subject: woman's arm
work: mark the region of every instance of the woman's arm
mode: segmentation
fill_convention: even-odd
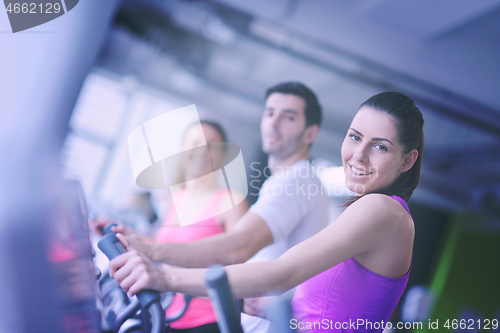
[[[271,291],[281,291],[289,289],[349,258],[362,254],[369,254],[385,246],[388,240],[400,231],[397,226],[402,215],[393,203],[400,204],[388,197],[377,193],[361,198],[345,210],[339,218],[319,233],[295,246],[276,260],[227,266],[226,271],[235,297],[241,298],[261,296]],[[205,296],[204,269],[189,269],[161,270],[144,256],[132,251],[115,258],[110,264],[110,274],[121,284],[119,285],[133,295],[142,289],[155,289],[161,292],[174,291],[197,296]],[[125,246],[129,246],[124,237],[119,237]]]
[[[218,216],[218,220],[226,232],[229,232],[233,230],[236,224],[243,215],[248,211],[249,207],[247,200],[243,198],[241,194],[237,192],[233,192],[233,197],[238,201],[242,201],[238,205],[226,211]],[[231,205],[230,201],[228,204]]]

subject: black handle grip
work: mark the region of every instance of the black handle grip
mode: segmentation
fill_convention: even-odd
[[[295,333],[296,331],[290,324],[293,317],[292,309],[290,303],[284,300],[277,298],[272,300],[268,306],[266,318],[274,323],[276,331],[282,333]]]
[[[207,292],[212,301],[217,317],[220,329],[222,333],[243,333],[240,323],[240,314],[237,309],[230,286],[228,282],[227,275],[222,267],[214,267],[209,269],[205,275],[205,280],[207,288]]]
[[[108,235],[106,234],[114,233],[111,229],[113,226],[117,226],[117,224],[115,223],[109,223],[111,224],[107,224],[103,229],[103,235]]]
[[[114,233],[110,233],[105,235],[99,240],[98,245],[99,249],[111,260],[123,253],[127,252]],[[143,290],[139,292],[138,291],[137,296],[142,307],[144,308],[148,307],[151,303],[160,301],[160,295],[157,291],[151,290]]]

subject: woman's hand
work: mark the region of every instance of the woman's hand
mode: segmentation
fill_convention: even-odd
[[[151,251],[150,243],[154,241],[154,239],[144,236],[138,234],[126,227],[122,224],[118,224],[118,225],[111,228],[113,232],[121,234],[125,237],[128,243],[137,251],[143,254],[151,259],[150,253]]]
[[[98,235],[103,235],[103,229],[106,225],[114,223],[118,224],[118,222],[116,221],[103,216],[98,216],[97,218],[91,221],[89,221],[89,227],[93,234]]]
[[[255,298],[246,298],[244,299],[243,312],[253,316],[264,318],[265,318],[266,313],[270,303],[272,299],[272,297],[257,297]]]
[[[138,235],[130,229],[126,227],[122,224],[117,223],[117,225],[112,227],[111,230],[116,233],[119,233],[123,235],[128,238],[129,236],[134,235]]]
[[[141,253],[147,257],[151,260],[152,260],[151,253],[151,246],[154,240],[152,239],[148,239],[139,235],[138,234],[133,232],[129,232],[128,235],[124,235],[126,239],[130,245],[132,247],[137,251]]]
[[[143,254],[134,249],[123,235],[117,233],[117,237],[128,252],[117,257],[110,261],[109,272],[110,276],[118,282],[121,288],[125,290],[129,296],[133,296],[142,289],[151,289],[159,291],[161,293],[168,291],[168,276],[167,272],[158,267]]]

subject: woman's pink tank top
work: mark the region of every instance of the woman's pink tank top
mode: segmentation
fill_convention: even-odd
[[[218,222],[216,216],[224,196],[228,194],[227,189],[221,189],[215,195],[201,216],[214,216],[214,217],[186,226],[182,227],[176,223],[176,214],[174,206],[170,209],[162,227],[159,231],[155,239],[156,242],[172,242],[181,243],[194,241],[208,237],[225,231]],[[217,322],[217,320],[209,298],[193,298],[185,314],[178,320],[169,325],[175,329],[184,329],[196,327],[210,323]],[[166,316],[171,317],[178,313],[184,306],[184,298],[181,294],[176,294],[172,303],[166,310]],[[185,194],[185,189],[179,195],[179,202],[181,202]]]
[[[404,276],[397,278],[386,277],[372,272],[357,262],[354,258],[350,258],[302,283],[297,288],[292,302],[297,328],[303,328],[305,332],[382,332],[406,287],[411,268]],[[405,201],[398,196],[390,196],[401,203],[411,216],[411,214]]]

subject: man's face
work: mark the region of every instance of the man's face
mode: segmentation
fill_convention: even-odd
[[[297,152],[304,145],[308,146],[310,144],[303,141],[303,137],[306,129],[305,108],[305,100],[298,96],[289,94],[277,93],[272,94],[266,99],[265,108],[261,122],[261,132],[264,152],[277,158],[286,158]]]

